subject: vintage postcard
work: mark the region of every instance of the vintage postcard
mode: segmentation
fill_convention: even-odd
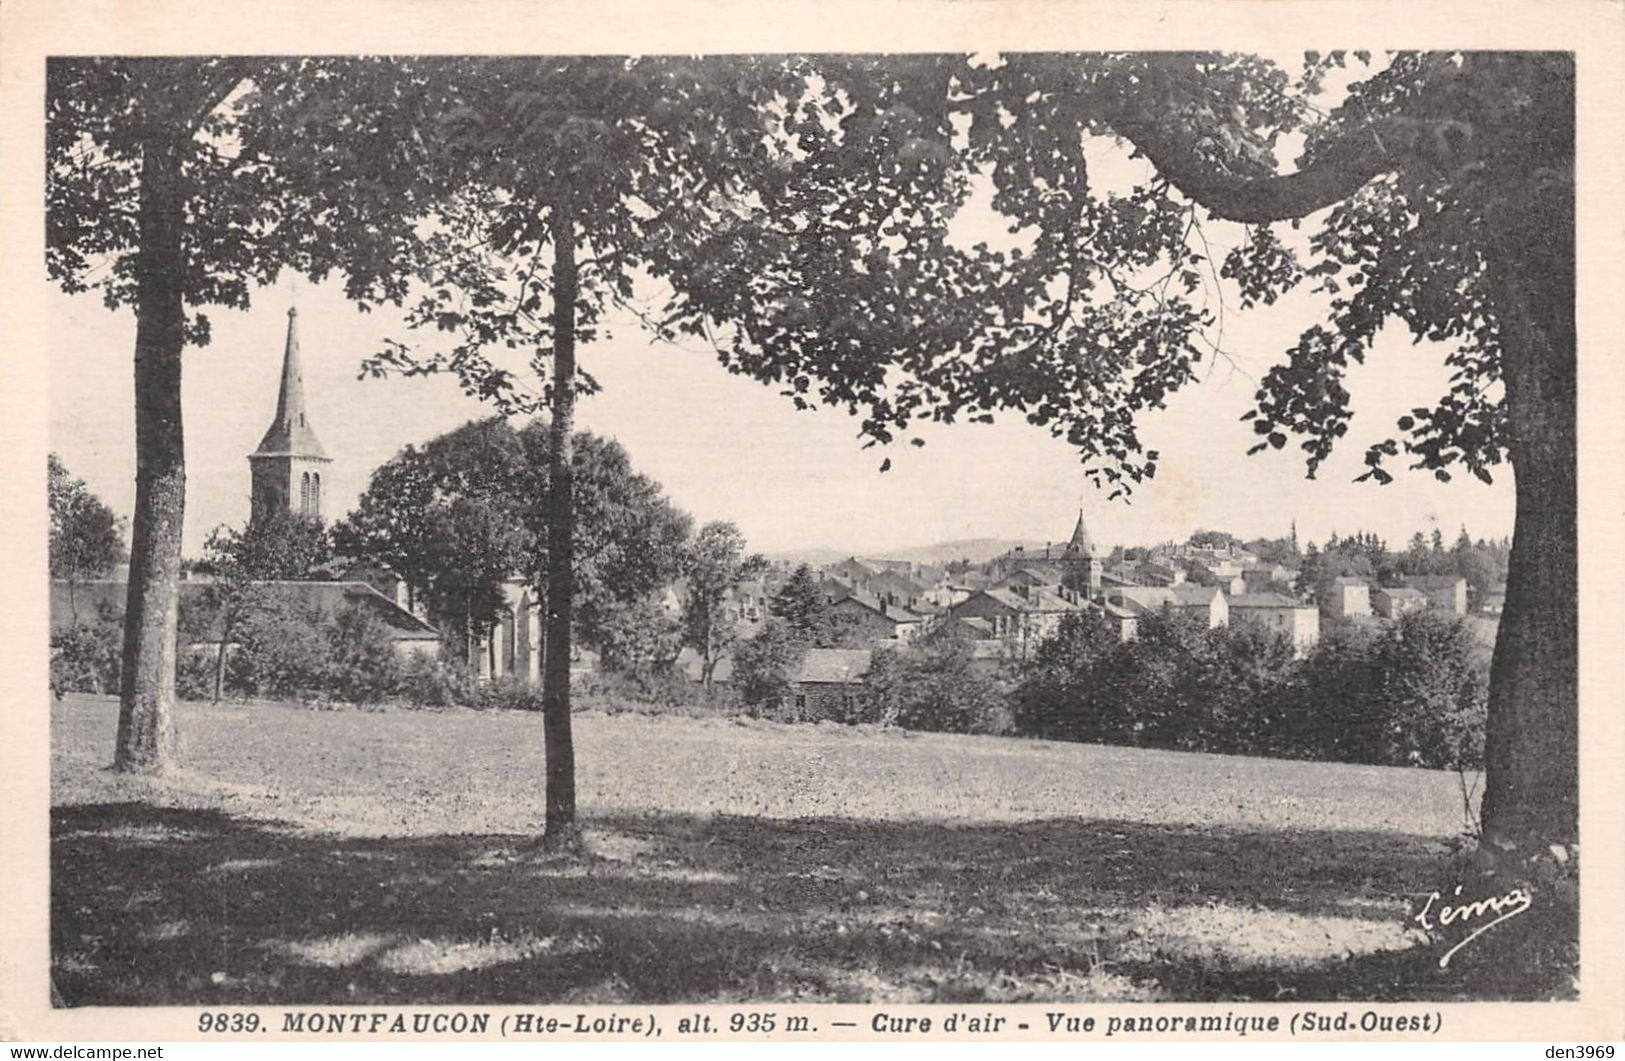
[[[32,1041],[998,1041],[1533,1040],[1575,1049],[1622,1037],[1621,663],[1618,657],[1621,226],[1625,11],[1618,3],[984,2],[549,5],[22,3],[0,9],[4,168],[5,669],[0,1037]]]

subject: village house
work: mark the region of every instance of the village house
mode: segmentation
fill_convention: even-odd
[[[1372,615],[1372,604],[1369,584],[1365,579],[1349,576],[1341,576],[1331,580],[1328,600],[1320,602],[1329,617],[1339,619],[1350,619]]]
[[[922,616],[905,607],[863,593],[850,593],[833,602],[830,609],[855,624],[859,636],[866,640],[883,641],[905,644],[913,641],[920,632],[924,621]]]
[[[1422,593],[1427,597],[1429,609],[1453,615],[1465,615],[1467,611],[1467,584],[1464,577],[1451,575],[1404,575],[1402,579],[1403,585]]]
[[[1228,599],[1231,626],[1238,628],[1250,626],[1283,634],[1289,638],[1296,652],[1301,655],[1319,640],[1319,609],[1279,594],[1263,593],[1235,595]]]
[[[1419,589],[1406,586],[1400,587],[1379,587],[1372,592],[1372,604],[1377,614],[1389,619],[1396,619],[1409,612],[1428,609],[1429,597]]]
[[[995,639],[994,624],[988,619],[978,616],[955,616],[950,612],[934,630],[933,634],[948,637],[957,637],[975,641]]]
[[[1081,604],[1042,587],[1018,587],[980,590],[952,608],[949,614],[956,619],[980,618],[992,625],[994,637],[1012,640],[1032,646],[1054,634],[1063,616],[1079,609]]]
[[[1237,595],[1247,592],[1247,586],[1239,565],[1227,560],[1222,561],[1185,558],[1182,562],[1186,575],[1186,581],[1201,585],[1218,587],[1225,595]]]
[[[857,590],[867,590],[869,583],[879,572],[859,561],[853,556],[824,568],[825,574],[839,580],[849,588]]]
[[[247,583],[246,590],[257,603],[307,618],[314,626],[330,623],[349,607],[364,608],[385,630],[399,658],[406,659],[419,654],[434,655],[440,648],[440,632],[367,584],[359,581],[262,581]],[[128,591],[126,580],[101,579],[81,581],[52,580],[49,596],[50,628],[55,633],[79,623],[122,623]],[[206,579],[189,578],[180,582],[179,619],[180,652],[211,652],[218,649],[222,628],[219,591],[223,585]],[[228,642],[228,652],[236,647]]]
[[[927,588],[907,575],[893,570],[887,570],[881,572],[869,580],[867,588],[864,592],[873,597],[914,610],[922,603]]]
[[[1179,615],[1196,619],[1209,628],[1226,627],[1229,622],[1229,604],[1227,596],[1218,587],[1186,584],[1167,587],[1139,586],[1117,588],[1108,593],[1108,599],[1138,615],[1154,614],[1167,607]]]
[[[1242,575],[1248,593],[1275,592],[1289,594],[1295,585],[1298,572],[1279,564],[1253,564],[1243,568]]]
[[[825,719],[852,720],[862,710],[867,692],[865,680],[872,667],[873,653],[866,649],[831,649],[813,648],[805,653],[790,684],[789,721],[804,721]]]

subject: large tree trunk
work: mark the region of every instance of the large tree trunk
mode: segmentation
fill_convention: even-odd
[[[1503,363],[1509,446],[1516,483],[1516,516],[1506,598],[1492,664],[1486,744],[1486,783],[1481,822],[1486,836],[1502,842],[1548,844],[1578,838],[1578,650],[1576,362],[1572,212],[1553,202],[1555,216],[1529,218],[1539,229],[1512,233],[1519,250],[1497,277],[1505,348]]]
[[[134,371],[137,445],[137,481],[123,647],[120,709],[114,763],[116,770],[161,772],[174,757],[173,708],[181,549],[186,486],[181,394],[182,353],[184,342],[182,211],[184,199],[175,144],[154,138],[145,148],[140,179],[139,229],[140,247],[137,257],[137,329]]]
[[[553,363],[547,525],[546,655],[544,660],[542,696],[546,783],[544,844],[551,849],[571,849],[579,844],[579,827],[576,820],[575,769],[571,728],[570,669],[573,610],[573,431],[575,355],[575,307],[578,285],[572,193],[566,181],[551,205],[551,237],[553,245]]]

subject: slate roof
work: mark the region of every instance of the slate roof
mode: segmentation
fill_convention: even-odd
[[[888,604],[883,607],[879,599],[869,594],[853,591],[836,600],[833,606],[838,606],[849,601],[861,606],[877,615],[894,623],[921,622],[923,617],[909,609],[897,604]]]
[[[269,598],[315,613],[321,622],[329,621],[351,604],[366,607],[386,626],[392,638],[398,641],[439,641],[440,635],[436,629],[404,609],[366,583],[354,581],[273,581],[254,583]],[[50,595],[52,630],[72,624],[76,614],[80,621],[88,622],[104,616],[111,621],[121,621],[126,603],[127,582],[100,580],[75,584],[70,595],[68,582],[52,581]],[[216,583],[187,579],[180,583],[180,604],[184,629],[192,631],[208,630],[216,627],[213,600],[208,590]]]
[[[1401,587],[1378,587],[1375,592],[1385,595],[1391,598],[1404,599],[1426,598],[1426,594],[1420,590],[1409,586]]]
[[[795,679],[799,683],[823,683],[842,684],[861,682],[872,666],[872,651],[864,649],[824,649],[814,648],[806,652]]]
[[[1308,608],[1310,606],[1279,594],[1269,593],[1260,593],[1256,594],[1239,594],[1229,598],[1229,608],[1290,609]]]
[[[1127,586],[1115,591],[1124,600],[1142,611],[1159,609],[1165,604],[1175,607],[1210,607],[1215,597],[1220,595],[1220,590],[1213,586],[1202,586],[1184,583],[1167,587],[1149,586]]]
[[[1182,583],[1167,588],[1179,601],[1184,606],[1210,606],[1216,596],[1223,595],[1218,587],[1197,585],[1186,583]]]
[[[980,593],[1017,612],[1040,612],[1073,611],[1078,609],[1081,605],[1065,599],[1050,590],[1039,588],[1031,589],[1026,596],[1011,589],[992,588],[979,591]]]

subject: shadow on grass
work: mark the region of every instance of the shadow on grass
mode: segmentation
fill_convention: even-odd
[[[1405,897],[1435,887],[1443,844],[1389,833],[1236,831],[1073,819],[968,828],[936,823],[645,816],[591,820],[586,858],[550,859],[528,837],[463,835],[381,840],[333,836],[204,811],[121,803],[61,806],[53,811],[52,940],[55,984],[67,1005],[313,1003],[1059,1000],[1417,998],[1458,995],[1405,932]]]

